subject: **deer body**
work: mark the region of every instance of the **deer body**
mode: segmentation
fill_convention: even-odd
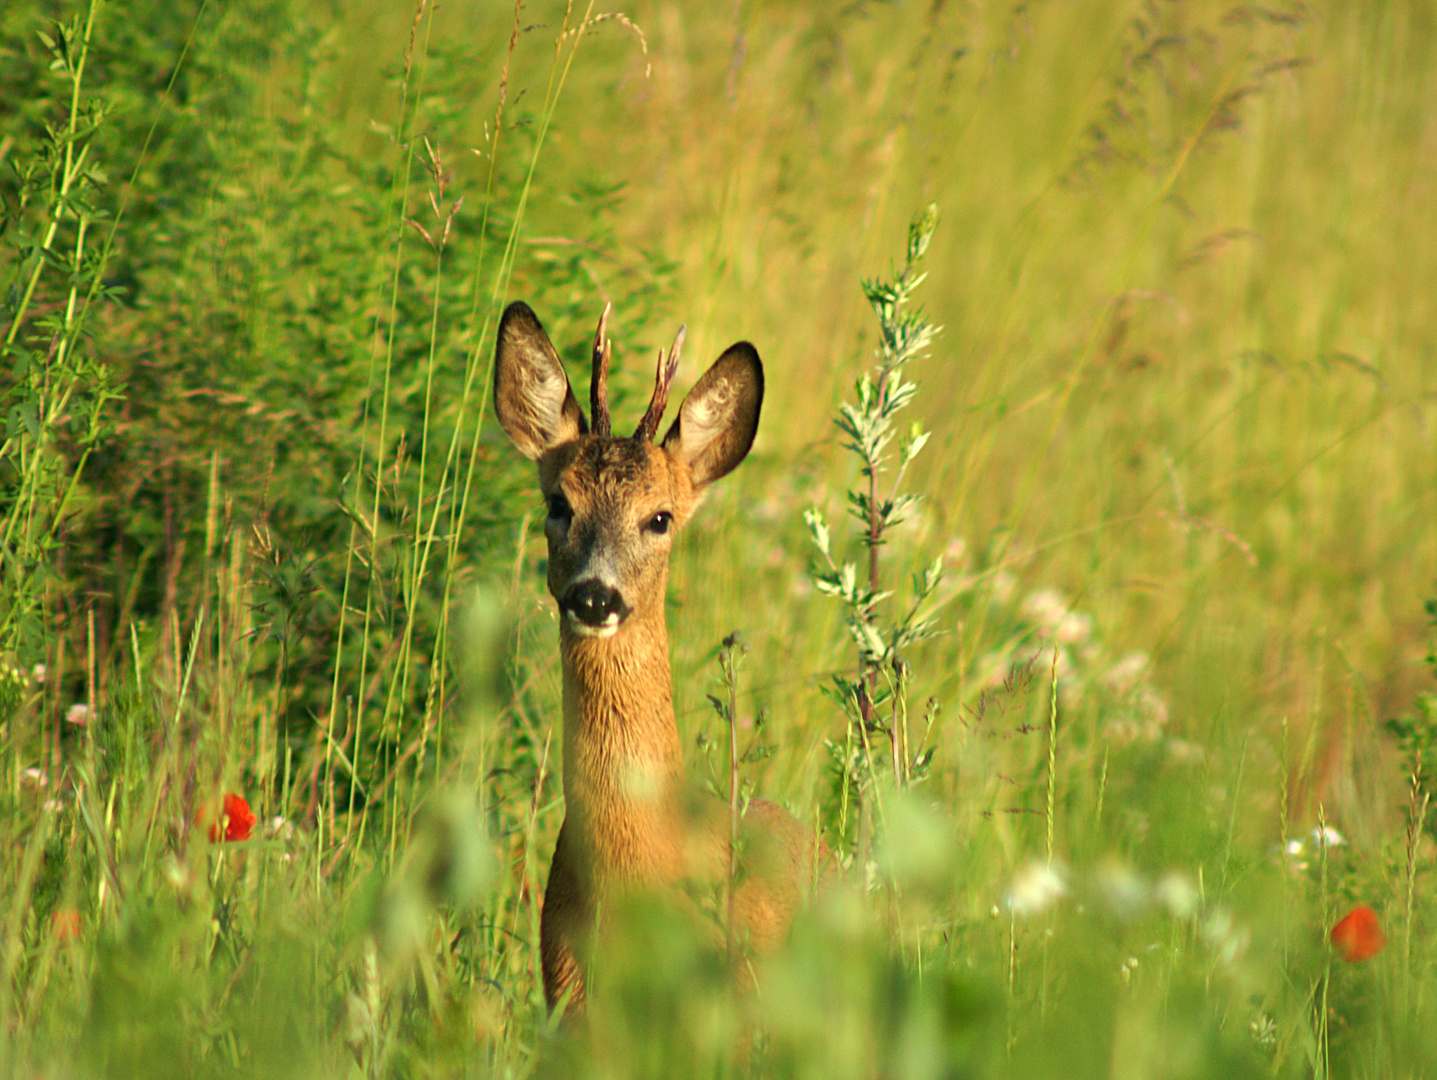
[[[571,1009],[582,1006],[585,994],[583,964],[604,897],[626,889],[660,889],[688,879],[711,878],[728,865],[728,830],[688,813],[680,742],[674,712],[664,600],[672,535],[691,517],[708,485],[736,467],[752,444],[762,399],[762,370],[756,351],[745,341],[730,347],[699,381],[661,442],[653,444],[684,333],[660,362],[654,396],[633,438],[611,436],[605,389],[610,350],[605,334],[607,307],[595,341],[591,432],[551,343],[528,305],[515,302],[505,311],[499,331],[495,373],[495,412],[517,448],[538,465],[540,486],[547,504],[548,586],[559,606],[563,681],[564,819],[553,856],[541,920],[541,955],[546,996],[551,1006],[567,997]],[[811,834],[775,805],[751,802],[747,822],[761,834],[760,851],[777,853],[733,894],[733,918],[758,948],[778,941],[803,893],[802,882],[819,850]]]

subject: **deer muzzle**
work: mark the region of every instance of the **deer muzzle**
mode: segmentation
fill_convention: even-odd
[[[619,626],[632,611],[618,590],[593,577],[572,583],[559,598],[560,609],[574,630],[584,636],[606,637],[616,632]]]

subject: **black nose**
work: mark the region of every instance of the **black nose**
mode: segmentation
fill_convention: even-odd
[[[589,626],[598,627],[607,624],[612,616],[617,616],[614,622],[621,622],[629,613],[629,608],[618,591],[594,579],[573,583],[565,591],[560,600],[560,610],[572,614],[581,622]]]

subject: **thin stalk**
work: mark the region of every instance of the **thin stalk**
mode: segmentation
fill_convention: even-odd
[[[397,677],[391,680],[382,722],[387,723],[397,698],[401,711],[408,700],[411,669],[411,652],[421,584],[425,576],[434,535],[432,526],[426,531],[424,527],[424,504],[430,423],[432,415],[432,389],[437,350],[438,326],[442,292],[443,246],[436,253],[430,331],[421,435],[420,456],[415,504],[415,520],[410,580],[405,604],[405,625],[398,658]],[[444,474],[440,474],[439,489],[435,493],[435,517],[440,512],[444,491]]]
[[[846,842],[848,821],[850,810],[850,796],[854,780],[852,768],[853,749],[853,724],[846,725],[844,752],[841,781],[841,791],[838,828],[838,836]]]
[[[555,65],[552,71],[534,149],[494,282],[485,319],[469,357],[459,409],[459,418],[450,441],[441,478],[447,475],[458,459],[465,417],[476,380],[480,386],[478,406],[468,449],[468,460],[459,498],[450,502],[450,521],[440,608],[440,627],[436,639],[431,668],[440,682],[438,698],[441,714],[446,666],[442,660],[447,643],[455,565],[459,557],[459,541],[472,490],[492,375],[492,351],[482,380],[477,380],[484,343],[488,340],[495,307],[506,288],[517,251],[517,243],[538,161],[571,65],[584,36],[593,6],[592,0],[576,30],[576,38],[561,71],[559,65],[563,42],[568,33],[568,10],[556,44]],[[516,1],[513,26],[501,80],[499,104],[496,109],[480,230],[479,250],[476,263],[473,313],[477,314],[498,153],[507,88],[509,67],[521,29],[521,4]],[[441,512],[442,501],[437,499],[429,530],[432,539]]]
[[[367,671],[367,651],[373,613],[373,576],[377,573],[378,509],[382,486],[383,455],[387,432],[389,390],[393,355],[393,337],[397,306],[398,279],[402,268],[402,253],[405,231],[402,227],[396,231],[393,272],[390,279],[389,330],[387,335],[378,447],[375,470],[375,494],[372,513],[365,526],[370,540],[370,587],[367,591],[362,635],[359,685],[363,687]],[[353,577],[357,525],[352,519],[349,531],[329,709],[326,722],[325,791],[330,792],[332,815],[334,729],[343,665],[343,655]],[[400,125],[396,138],[397,145],[404,148],[416,29],[426,8],[427,0],[419,0],[405,57],[405,66],[400,91]],[[404,221],[413,157],[412,149],[404,155],[402,168],[397,168],[390,190],[390,214],[398,201],[400,222]],[[372,400],[375,380],[376,355],[371,351],[360,431],[367,435],[370,429]],[[364,465],[367,454],[362,437],[353,470],[355,508],[362,505]],[[354,789],[352,785],[347,813],[346,844],[349,838],[354,808]],[[363,731],[355,729],[357,759]],[[317,849],[323,850],[322,812]],[[377,332],[384,313],[375,313],[374,327]],[[356,723],[362,728],[362,711]],[[316,859],[316,869],[323,860]]]
[[[727,691],[727,712],[730,758],[729,789],[729,854],[725,896],[726,935],[727,953],[731,962],[736,958],[734,893],[738,872],[740,809],[740,755],[738,745],[737,704],[736,698],[737,680],[734,650],[739,647],[735,634],[725,640],[720,656],[720,664]]]
[[[440,622],[430,665],[438,681],[437,695],[432,689],[429,701],[440,700],[441,715],[436,742],[442,741],[442,700],[447,668],[443,661],[447,646],[454,577],[453,570],[459,556],[460,525],[466,515],[487,401],[488,377],[481,384],[478,410],[468,451],[468,462],[460,498],[448,503],[449,520],[440,611]],[[483,208],[480,225],[479,250],[476,262],[471,317],[477,317],[484,259],[488,238],[488,224],[508,78],[508,69],[517,41],[520,25],[520,5],[516,3],[514,24],[500,84],[500,101],[496,110]],[[492,319],[493,300],[467,363],[456,423],[441,472],[441,485],[451,472],[460,457],[466,417]],[[506,282],[511,268],[520,219],[516,217],[501,263],[500,278]],[[437,498],[429,529],[431,541],[445,503]],[[438,776],[439,762],[436,757],[435,771]]]
[[[442,705],[447,669],[442,660],[448,639],[448,631],[455,567],[459,557],[459,539],[473,477],[487,398],[487,377],[480,389],[480,401],[469,451],[468,464],[461,497],[449,503],[449,522],[440,610],[440,626],[431,660],[431,668],[439,678],[439,700]],[[522,0],[516,0],[510,37],[500,78],[498,98],[489,144],[488,165],[479,228],[478,248],[473,273],[472,301],[469,320],[472,325],[478,318],[498,155],[508,88],[509,70],[521,30]],[[467,362],[458,411],[458,417],[446,456],[444,474],[454,467],[461,452],[464,424],[492,319],[493,298]],[[437,779],[443,731],[441,722],[436,738],[435,774]],[[501,263],[501,277],[507,278]],[[516,218],[513,229],[519,228]],[[436,502],[436,522],[439,506]]]
[[[1414,917],[1415,884],[1418,871],[1419,849],[1430,799],[1430,793],[1424,790],[1419,772],[1414,768],[1411,776],[1406,843],[1406,874],[1404,908],[1404,926],[1402,960],[1405,978],[1404,985],[1409,995],[1412,982],[1410,959],[1411,942]]]
[[[594,5],[590,1],[576,31],[576,39],[562,70],[558,70],[562,42],[569,32],[569,12],[566,8],[565,19],[556,43],[555,66],[552,70],[534,148],[515,212],[514,220],[496,273],[483,329],[475,348],[475,357],[488,335],[494,311],[508,284],[515,256],[520,228],[523,220],[539,157],[551,125],[558,98],[566,82],[570,67],[583,38]],[[492,382],[493,356],[491,351],[482,386],[479,413],[471,440],[468,466],[459,505],[458,520],[462,521],[466,515],[473,482],[484,415],[488,401],[488,389]],[[516,35],[518,24],[516,7]]]
[[[391,276],[378,439],[375,455],[375,483],[368,528],[370,533],[369,568],[371,579],[367,590],[360,653],[359,686],[364,687],[368,668],[368,646],[374,618],[374,578],[379,566],[379,545],[378,524],[383,485],[384,456],[388,433],[388,421],[396,332],[398,321],[397,309],[406,230],[403,226],[415,154],[412,146],[405,143],[417,105],[412,110],[409,103],[417,30],[428,6],[428,0],[419,0],[405,57],[405,69],[401,87],[399,145],[403,148],[402,167],[397,171],[395,184],[401,227],[396,230],[393,271]],[[357,710],[353,758],[356,775],[362,758],[364,709]],[[345,844],[349,842],[354,823],[355,786],[351,786],[347,812]],[[356,486],[362,482],[364,450],[361,442],[359,467],[356,471]],[[359,844],[363,841],[369,815],[363,814],[359,824]],[[428,38],[426,34],[423,55],[427,56]],[[422,65],[421,88],[415,91],[416,99],[422,92]],[[366,406],[365,425],[367,431],[368,411]]]
[[[1094,817],[1095,827],[1101,827],[1108,775],[1110,746],[1105,740]]]
[[[1057,671],[1058,650],[1055,645],[1053,655],[1048,732],[1047,784],[1046,803],[1046,854],[1048,865],[1052,863],[1054,850],[1057,723]]]
[[[902,790],[906,785],[903,767],[903,753],[900,743],[900,708],[903,704],[903,682],[901,674],[896,681],[890,704],[889,729],[891,756],[891,765],[897,790]]]
[[[1289,791],[1288,780],[1289,758],[1289,734],[1288,719],[1285,714],[1282,720],[1282,750],[1279,769],[1280,821],[1279,841],[1285,859],[1290,827],[1289,820]],[[1282,876],[1283,914],[1283,963],[1287,963],[1290,944],[1290,875],[1285,866]]]
[[[863,749],[863,761],[867,768],[867,789],[871,798],[860,798],[859,808],[860,814],[860,872],[865,875],[872,839],[875,810],[881,824],[884,815],[875,772],[873,750],[869,737],[869,728],[865,725],[860,725],[860,737]],[[860,779],[860,793],[864,781]]]
[[[16,986],[16,972],[23,958],[25,938],[23,926],[57,814],[41,814],[26,847],[18,876],[11,893],[11,902],[0,943],[0,1016],[10,1017],[12,994]],[[8,1023],[0,1026],[0,1067],[7,1073],[12,1072],[10,1033],[13,1027]]]

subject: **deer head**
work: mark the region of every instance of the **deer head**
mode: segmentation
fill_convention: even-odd
[[[763,393],[762,367],[754,346],[742,341],[729,347],[692,388],[663,439],[655,442],[684,339],[682,328],[668,354],[660,353],[653,396],[635,433],[629,437],[612,436],[606,389],[611,343],[605,335],[609,310],[606,305],[594,340],[591,388],[592,430],[572,390],[555,348],[528,304],[516,301],[504,311],[498,334],[494,388],[495,412],[519,452],[537,463],[541,490],[547,505],[548,588],[560,607],[564,632],[583,638],[605,638],[621,633],[630,621],[662,620],[669,555],[674,534],[687,522],[708,486],[735,468],[747,456],[757,429]]]

